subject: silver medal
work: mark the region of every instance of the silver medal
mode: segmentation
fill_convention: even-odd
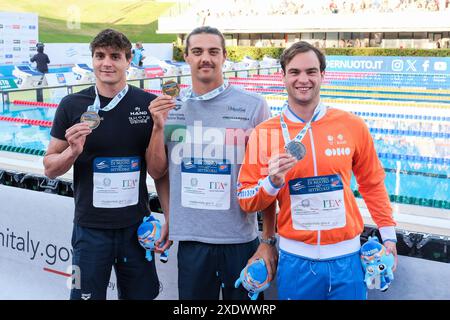
[[[97,112],[90,111],[86,111],[81,115],[80,122],[83,123],[87,123],[89,126],[91,130],[93,130],[97,128],[100,124],[101,119]]]
[[[288,153],[294,157],[298,160],[300,160],[304,158],[306,154],[306,149],[304,145],[302,143],[295,140],[291,140],[288,144],[285,145],[285,149],[287,153]]]

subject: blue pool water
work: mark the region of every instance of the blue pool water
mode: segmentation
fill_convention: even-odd
[[[13,146],[17,147],[21,147],[39,150],[46,150],[49,142],[50,132],[50,128],[35,126],[19,124],[8,122],[0,122],[0,145]]]
[[[17,111],[5,112],[0,115],[5,116],[17,118],[34,119],[41,120],[53,121],[54,116],[56,111],[56,108],[23,108],[23,109]]]
[[[12,122],[0,121],[0,145],[21,147],[39,150],[46,150],[50,139],[50,128],[46,127],[36,126]],[[30,108],[28,109],[24,109],[20,111],[7,112],[0,114],[0,115],[10,117],[26,119],[46,120],[51,121],[53,120],[56,109],[54,108]]]

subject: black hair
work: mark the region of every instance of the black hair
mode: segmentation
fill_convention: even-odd
[[[113,48],[117,50],[124,50],[127,61],[131,58],[131,51],[132,47],[131,43],[126,36],[122,33],[118,31],[111,29],[105,29],[98,34],[92,41],[90,44],[91,55],[93,56],[96,48],[109,47]]]
[[[185,54],[188,55],[189,43],[190,37],[194,35],[205,33],[206,34],[210,34],[219,36],[221,41],[221,44],[224,55],[226,54],[225,41],[225,39],[222,33],[216,28],[208,26],[204,26],[196,28],[191,32],[190,32],[186,39],[186,41]]]

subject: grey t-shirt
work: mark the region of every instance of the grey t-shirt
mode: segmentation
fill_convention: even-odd
[[[196,241],[215,244],[229,244],[250,242],[257,237],[257,220],[256,213],[246,213],[241,210],[236,195],[237,176],[245,154],[245,147],[251,132],[256,125],[270,117],[270,111],[264,98],[257,94],[250,93],[234,86],[229,87],[216,97],[206,101],[191,99],[184,103],[179,110],[170,110],[165,128],[165,140],[168,151],[170,186],[170,232],[172,240],[185,241]]]

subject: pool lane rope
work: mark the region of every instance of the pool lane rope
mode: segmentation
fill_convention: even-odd
[[[13,100],[12,103],[16,105],[28,105],[37,107],[41,107],[54,108],[58,107],[58,104],[54,103],[40,102],[33,101],[19,100]]]
[[[46,127],[52,127],[53,122],[51,121],[43,120],[29,119],[12,117],[0,116],[0,121],[4,121],[18,123],[32,125]]]

